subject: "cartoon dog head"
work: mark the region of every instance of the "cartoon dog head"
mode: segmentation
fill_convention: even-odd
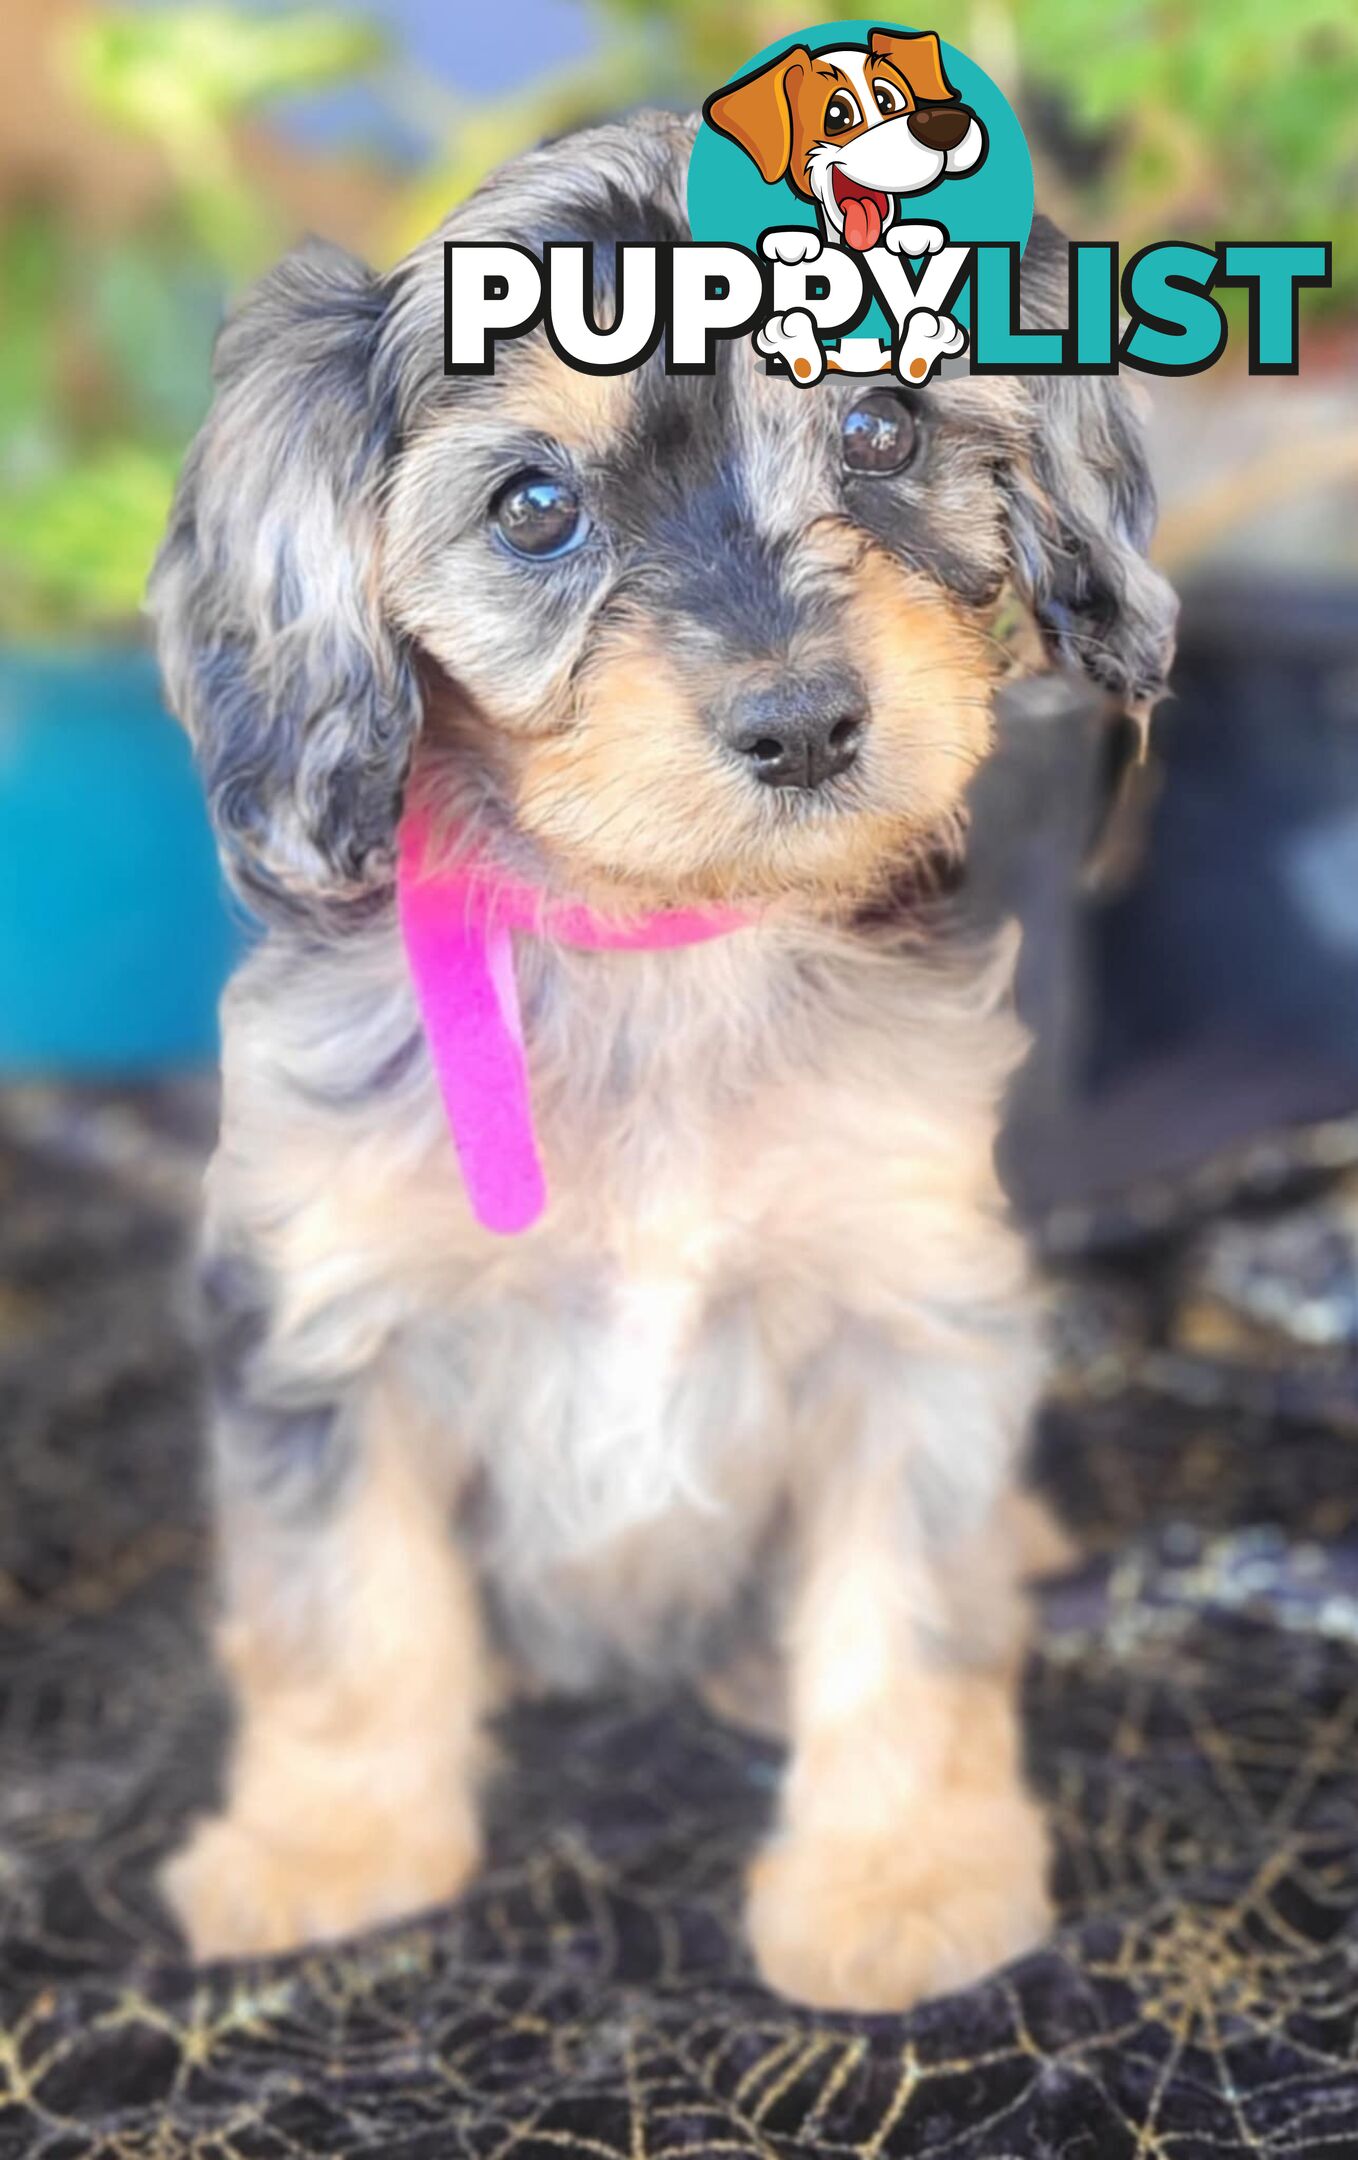
[[[938,36],[932,32],[908,35],[874,29],[866,44],[815,52],[798,45],[709,99],[703,111],[709,124],[733,140],[752,158],[767,184],[784,178],[799,196],[817,203],[826,237],[861,252],[875,246],[895,217],[895,197],[923,192],[943,177],[975,170],[987,152],[984,125],[958,98],[945,76]]]

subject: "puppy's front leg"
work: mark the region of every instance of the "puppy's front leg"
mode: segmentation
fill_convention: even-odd
[[[972,1980],[1039,1940],[1047,1927],[1046,1846],[1041,1819],[1021,1780],[1015,1691],[1019,1646],[1013,1555],[1003,1552],[1003,1507],[942,1562],[926,1538],[910,1485],[920,1469],[873,1419],[874,1430],[821,1432],[820,1465],[804,1499],[789,1640],[791,1748],[778,1831],[752,1870],[748,1921],[757,1960],[770,1985],[803,2002],[864,2011],[893,2009]],[[952,1421],[945,1382],[930,1375],[931,1420],[964,1447],[977,1410],[974,1375],[959,1373]]]
[[[237,1401],[218,1406],[219,1529],[225,1610],[218,1643],[233,1686],[237,1723],[224,1810],[200,1824],[164,1871],[163,1886],[197,1957],[278,1953],[307,1941],[337,1937],[452,1897],[474,1870],[479,1851],[474,1786],[485,1685],[476,1593],[456,1550],[419,1417],[389,1378],[356,1383],[333,1412]]]

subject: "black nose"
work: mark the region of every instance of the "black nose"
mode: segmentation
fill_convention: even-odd
[[[969,109],[958,104],[943,108],[921,108],[909,114],[907,124],[911,133],[928,148],[947,153],[964,139],[973,117]]]
[[[720,730],[729,747],[746,762],[754,778],[772,787],[812,790],[845,771],[856,761],[867,724],[865,690],[860,680],[845,670],[831,676],[791,678],[778,684],[743,691],[733,700]]]

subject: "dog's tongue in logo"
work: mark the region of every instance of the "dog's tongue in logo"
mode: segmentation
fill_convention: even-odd
[[[890,207],[886,193],[865,186],[849,178],[842,168],[834,167],[832,174],[832,183],[836,200],[843,214],[843,237],[846,245],[861,252],[876,246]]]
[[[931,30],[905,29],[866,19],[817,25],[770,47],[707,98],[692,152],[688,197],[693,240],[739,245],[767,266],[764,315],[752,340],[769,370],[810,389],[828,374],[897,374],[915,388],[967,349],[967,331],[951,309],[964,313],[969,246],[992,239],[1022,249],[1031,221],[1031,166],[1018,122],[990,78]]]

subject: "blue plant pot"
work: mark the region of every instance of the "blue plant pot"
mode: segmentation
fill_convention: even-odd
[[[210,1061],[217,1051],[217,998],[243,939],[227,901],[188,744],[161,704],[154,662],[141,651],[91,648],[66,655],[46,651],[0,650],[0,1073],[66,1072],[127,1076]]]

